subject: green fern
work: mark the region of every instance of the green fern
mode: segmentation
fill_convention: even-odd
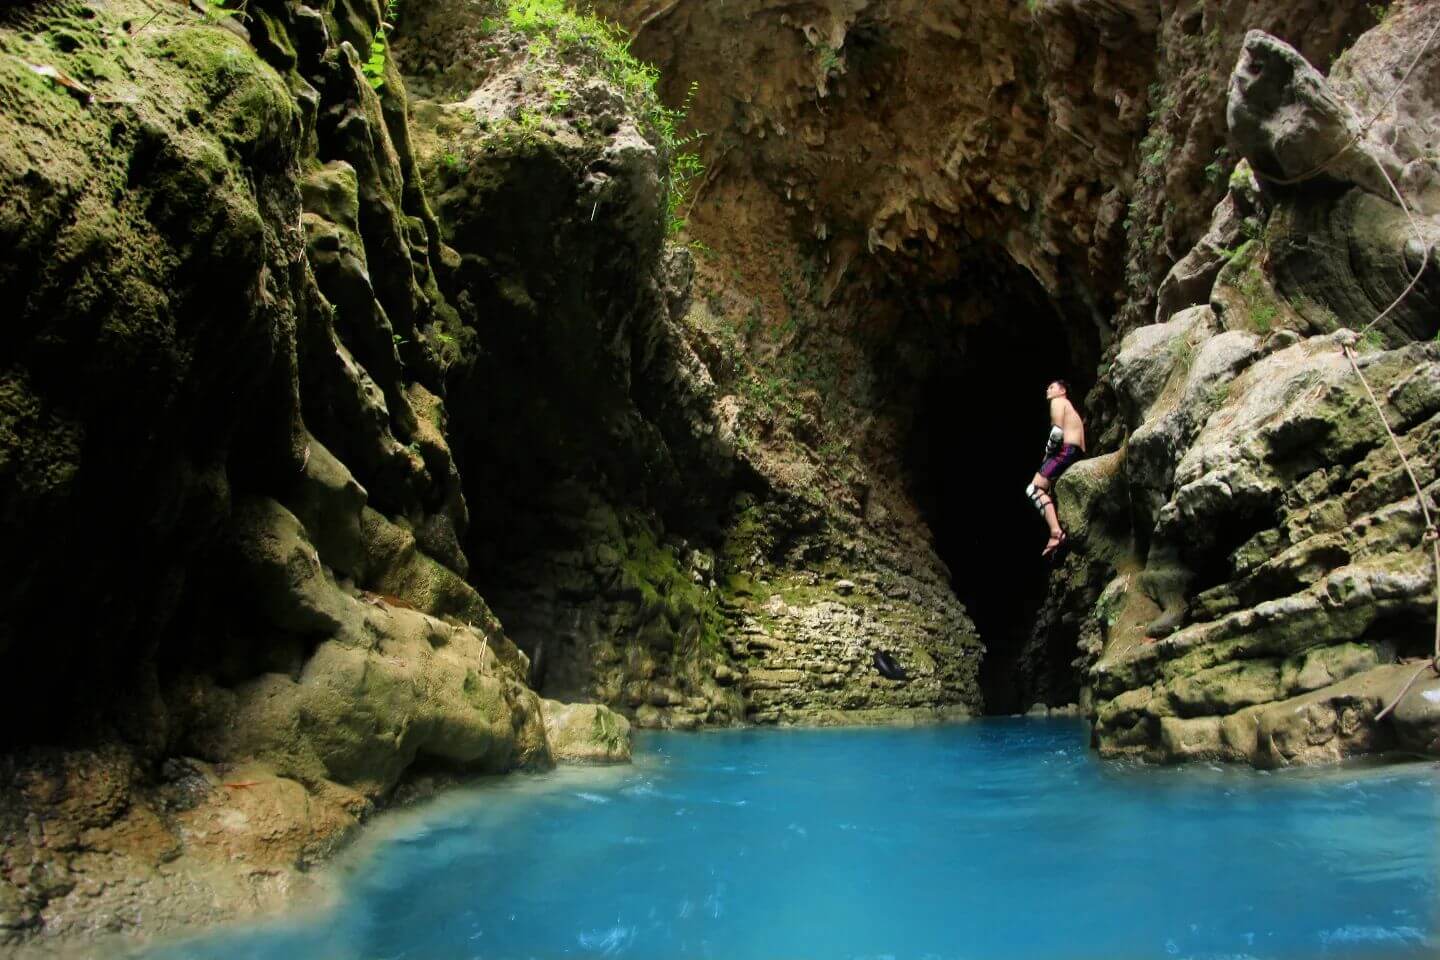
[[[687,148],[697,145],[704,135],[698,132],[682,135],[678,132],[686,123],[699,87],[698,81],[691,81],[680,109],[665,112],[664,122],[660,126],[660,133],[669,153],[669,161],[666,180],[668,189],[666,226],[667,234],[673,236],[683,231],[687,225],[686,215],[680,211],[693,199],[694,186],[706,170],[698,153]]]
[[[372,87],[377,90],[381,89],[385,83],[384,75],[387,53],[387,47],[384,37],[384,28],[380,27],[377,31],[371,45],[369,58],[362,64],[362,71]]]
[[[385,84],[385,71],[388,55],[388,32],[394,29],[394,24],[398,16],[399,0],[389,0],[385,10],[384,18],[372,37],[368,59],[362,64],[362,71],[373,89],[379,91]]]

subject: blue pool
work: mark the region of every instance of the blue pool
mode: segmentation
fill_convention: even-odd
[[[345,960],[602,957],[738,960],[981,958],[1370,958],[1440,956],[1437,890],[1440,764],[1270,772],[1208,767],[1159,768],[1101,761],[1086,749],[1084,728],[1076,722],[1013,719],[916,730],[753,731],[641,735],[635,766],[508,778],[380,823],[374,848],[347,865],[342,902],[334,912],[184,943],[150,953],[151,958],[333,958]]]

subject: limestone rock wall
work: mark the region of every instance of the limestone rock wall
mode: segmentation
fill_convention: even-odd
[[[824,556],[847,568],[829,579],[877,578],[882,593],[912,574],[936,587],[915,593],[914,613],[946,623],[930,651],[957,665],[977,649],[972,625],[965,626],[917,499],[907,453],[931,377],[990,360],[979,354],[1005,338],[1060,343],[1100,452],[1118,448],[1126,427],[1109,369],[1125,333],[1208,292],[1206,278],[1165,274],[1203,235],[1237,161],[1225,123],[1226,81],[1248,28],[1268,30],[1327,65],[1375,20],[1363,3],[1192,3],[1182,4],[820,2],[777,5],[754,2],[712,4],[604,0],[594,5],[630,29],[637,52],[661,66],[663,89],[671,105],[687,104],[707,170],[689,206],[689,235],[701,241],[690,327],[744,441],[742,453],[788,489],[810,492],[831,535]],[[1077,614],[1052,606],[1040,614],[1047,628],[1010,655],[1024,700],[1062,704],[1076,691],[1072,652]],[[1009,355],[1018,376],[1061,375],[1050,358],[1033,371]]]
[[[1235,161],[1224,147],[1224,83],[1246,29],[1258,28],[1293,40],[1312,60],[1329,61],[1373,19],[1361,4],[1247,2],[1243,3],[919,2],[904,0],[842,0],[776,5],[754,0],[716,4],[605,0],[595,5],[633,30],[637,52],[661,66],[671,101],[679,103],[694,81],[692,118],[709,136],[703,147],[711,171],[693,212],[701,234],[729,259],[757,258],[775,231],[765,222],[770,202],[820,263],[820,298],[829,303],[848,280],[878,289],[892,270],[911,284],[932,284],[978,257],[997,253],[1032,274],[1052,296],[1077,299],[1104,317],[1129,297],[1146,301],[1165,268],[1198,237]],[[742,228],[729,238],[704,233],[710,222]],[[1085,312],[1075,322],[1110,322]]]
[[[409,0],[397,26],[373,0],[249,0],[244,11],[121,0],[33,0],[0,10],[0,297],[13,307],[0,353],[0,653],[6,664],[0,792],[0,934],[5,943],[172,923],[277,903],[376,806],[421,783],[570,759],[623,760],[629,719],[642,726],[931,720],[979,713],[981,638],[954,593],[910,486],[903,452],[921,382],[1020,302],[1058,329],[1077,366],[1099,365],[1091,401],[1100,453],[1067,476],[1060,498],[1077,540],[1018,665],[1043,699],[1057,649],[1079,644],[1089,710],[1104,752],[1289,762],[1399,746],[1434,751],[1428,678],[1383,725],[1372,718],[1425,640],[1432,590],[1400,471],[1337,348],[1336,330],[1365,323],[1433,252],[1435,56],[1393,103],[1385,98],[1432,23],[1427,5],[1403,2],[1320,76],[1372,16],[1361,4],[827,2],[806,4],[601,2],[659,67],[672,114],[649,97],[649,73],[583,32],[566,41],[495,3]],[[1362,363],[1434,490],[1437,270],[1362,344]],[[1270,181],[1303,172],[1382,106],[1382,117],[1327,175],[1290,187]],[[675,208],[671,160],[694,131],[706,169]],[[1382,171],[1412,199],[1418,227],[1392,201]],[[666,221],[689,218],[683,247]]]
[[[1127,336],[1111,370],[1128,435],[1116,453],[1082,464],[1059,487],[1067,518],[1086,541],[1054,588],[1044,628],[1070,629],[1080,644],[1097,744],[1103,752],[1165,759],[1222,758],[1269,766],[1399,748],[1432,754],[1437,750],[1436,677],[1428,671],[1384,721],[1375,720],[1431,651],[1435,626],[1435,566],[1412,486],[1341,346],[1359,330],[1358,361],[1434,509],[1440,416],[1440,271],[1434,271],[1437,238],[1433,115],[1440,50],[1426,52],[1404,92],[1390,97],[1436,24],[1433,8],[1415,5],[1397,9],[1344,54],[1327,80],[1287,44],[1259,31],[1249,34],[1229,87],[1230,138],[1244,159],[1204,238],[1173,270],[1160,291],[1167,314]],[[1374,324],[1406,288],[1427,257],[1427,268],[1404,299]],[[1415,218],[1406,216],[1385,177],[1396,184]]]
[[[477,349],[449,372],[453,405],[490,411],[457,427],[457,449],[476,519],[472,577],[535,664],[545,692],[597,698],[627,712],[641,725],[686,727],[746,720],[777,723],[871,721],[976,711],[974,630],[933,570],[916,571],[913,592],[856,544],[856,526],[824,503],[812,453],[770,458],[757,435],[767,429],[736,405],[735,383],[746,363],[728,320],[692,295],[692,276],[712,250],[667,243],[656,206],[691,119],[673,114],[662,121],[681,125],[670,144],[647,141],[642,115],[625,113],[623,83],[583,48],[536,42],[514,18],[475,18],[470,4],[431,3],[410,12],[399,45],[417,99],[414,126],[421,168],[449,244],[460,254],[465,301],[473,306]],[[913,683],[882,679],[872,660],[882,647],[910,666]]]
[[[357,0],[314,5],[252,0],[241,15],[218,8],[45,0],[0,11],[0,295],[9,306],[0,375],[0,536],[5,579],[0,655],[6,660],[0,802],[0,943],[170,927],[273,906],[308,884],[304,874],[405,781],[552,764],[542,702],[525,683],[531,666],[466,577],[467,506],[451,447],[445,371],[473,336],[440,284],[449,261],[411,151],[407,99],[375,5]],[[628,728],[603,707],[592,707],[606,760],[628,756]],[[563,725],[566,756],[581,756],[591,729]]]
[[[412,9],[399,46],[416,95],[414,132],[421,172],[458,261],[454,275],[473,340],[449,371],[450,401],[465,412],[454,433],[475,516],[472,577],[534,661],[533,681],[549,695],[597,699],[621,707],[648,726],[738,722],[744,713],[735,690],[715,678],[728,659],[720,642],[713,541],[739,477],[733,449],[716,433],[713,384],[676,325],[689,299],[690,263],[686,250],[666,242],[667,146],[657,133],[658,105],[645,106],[593,49],[528,34],[495,3],[482,18],[468,4],[434,3]]]
[[[606,703],[646,726],[927,719],[977,711],[975,633],[932,560],[915,563],[899,545],[905,526],[832,511],[803,463],[769,456],[711,371],[727,368],[691,291],[692,257],[667,239],[668,150],[659,107],[591,48],[575,55],[508,20],[505,5],[414,4],[398,27],[373,3],[252,0],[242,10],[40,0],[0,13],[1,291],[17,310],[0,380],[0,487],[7,581],[0,650],[7,660],[4,778],[0,783],[0,925],[7,944],[172,926],[275,905],[308,885],[304,874],[381,804],[459,775],[628,755],[628,725]],[[908,672],[904,681],[880,677],[873,658],[882,645]],[[570,709],[532,690],[601,703]]]

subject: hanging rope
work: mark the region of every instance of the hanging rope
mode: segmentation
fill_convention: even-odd
[[[1432,670],[1440,677],[1440,531],[1431,512],[1423,487],[1389,422],[1379,401],[1360,368],[1355,350],[1360,338],[1393,312],[1417,286],[1429,262],[1429,249],[1423,230],[1401,192],[1379,159],[1367,151],[1365,155],[1374,163],[1406,217],[1421,249],[1421,263],[1407,285],[1395,299],[1357,333],[1343,330],[1338,338],[1344,356],[1364,388],[1367,397],[1386,433],[1414,489],[1423,522],[1422,545],[1430,544],[1434,565],[1436,621],[1433,649],[1430,659],[1417,667],[1392,702],[1375,715],[1378,723],[1390,714],[1427,670]],[[1440,31],[1439,17],[1423,45],[1391,92],[1372,116],[1358,127],[1356,133],[1332,156],[1308,172],[1293,178],[1276,178],[1255,170],[1258,177],[1278,185],[1295,185],[1314,178],[1361,141],[1402,91]],[[1408,274],[1403,248],[1400,253],[1402,268]],[[1347,101],[1342,101],[1355,119],[1359,118]]]
[[[1427,669],[1432,669],[1440,676],[1440,532],[1431,513],[1423,488],[1395,433],[1391,427],[1373,390],[1361,371],[1353,348],[1359,337],[1351,331],[1347,331],[1348,335],[1341,338],[1342,350],[1352,370],[1360,381],[1413,486],[1423,519],[1422,543],[1430,544],[1434,559],[1436,616],[1435,635],[1431,659],[1418,667],[1392,702],[1376,715],[1377,723],[1391,713]]]

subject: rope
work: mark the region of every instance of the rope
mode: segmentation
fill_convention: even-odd
[[[1390,93],[1368,120],[1361,123],[1356,132],[1336,153],[1309,171],[1294,178],[1276,178],[1254,168],[1256,176],[1279,185],[1296,185],[1318,176],[1324,169],[1359,143],[1395,100],[1403,89],[1440,31],[1440,17],[1407,69]],[[1396,309],[1399,305],[1417,286],[1429,263],[1429,248],[1423,231],[1408,203],[1384,166],[1374,154],[1366,152],[1365,156],[1375,165],[1410,224],[1422,253],[1421,263],[1405,288],[1393,302],[1361,329],[1360,335],[1364,335]],[[1349,102],[1341,100],[1354,119],[1360,120]],[[1402,249],[1401,254],[1402,271],[1408,273]]]
[[[1352,369],[1364,387],[1368,398],[1394,447],[1401,462],[1415,490],[1424,521],[1426,541],[1437,537],[1437,530],[1417,476],[1414,471],[1387,419],[1368,381],[1360,370],[1352,345],[1347,339],[1342,344],[1342,349]],[[1437,654],[1440,654],[1440,645],[1437,645]],[[1440,630],[1439,622],[1436,630]]]
[[[1436,626],[1432,658],[1417,668],[1392,702],[1376,715],[1376,722],[1382,720],[1392,712],[1427,669],[1433,669],[1440,677],[1440,532],[1432,516],[1421,484],[1368,381],[1360,369],[1353,347],[1355,336],[1352,332],[1346,331],[1350,335],[1342,338],[1342,350],[1351,368],[1364,387],[1366,394],[1401,462],[1414,488],[1424,523],[1422,542],[1431,544],[1435,565]]]
[[[1419,267],[1407,286],[1391,304],[1360,331],[1361,335],[1367,333],[1398,306],[1418,284],[1430,259],[1428,246],[1420,226],[1397,186],[1377,158],[1370,154],[1367,154],[1376,165],[1410,223],[1422,252],[1422,258]],[[1401,254],[1402,271],[1406,267],[1403,248]]]
[[[1427,669],[1440,676],[1440,531],[1431,512],[1422,486],[1368,381],[1361,371],[1354,348],[1360,337],[1372,329],[1395,310],[1417,286],[1429,263],[1430,253],[1423,230],[1401,192],[1379,159],[1367,151],[1365,155],[1375,164],[1408,220],[1422,251],[1421,263],[1405,288],[1392,302],[1357,333],[1342,330],[1339,340],[1342,351],[1352,370],[1363,386],[1367,397],[1386,433],[1414,489],[1424,524],[1422,544],[1430,544],[1434,562],[1436,622],[1432,657],[1417,667],[1391,703],[1375,715],[1377,723],[1388,716],[1404,698]],[[1439,17],[1423,45],[1393,89],[1370,118],[1359,125],[1355,134],[1329,158],[1300,176],[1289,178],[1273,177],[1256,169],[1256,175],[1274,184],[1286,186],[1298,184],[1313,178],[1359,143],[1400,94],[1440,31]],[[1349,101],[1342,100],[1352,117],[1359,119]],[[1408,273],[1403,248],[1400,255],[1403,270]]]

